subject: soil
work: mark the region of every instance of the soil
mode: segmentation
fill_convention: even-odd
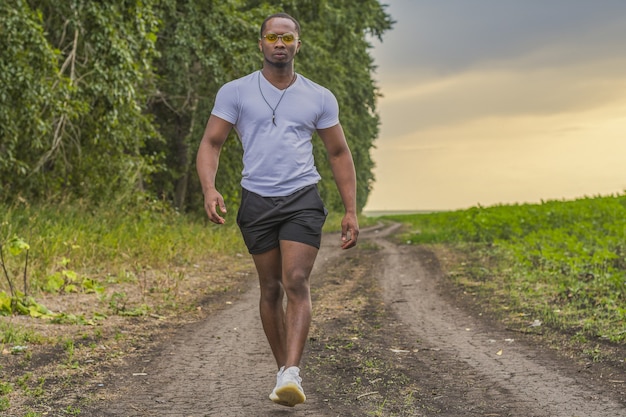
[[[314,318],[302,365],[303,385],[308,401],[293,408],[275,405],[267,398],[275,382],[276,367],[262,329],[258,313],[258,289],[251,263],[242,260],[243,267],[229,275],[235,277],[218,290],[197,297],[202,300],[194,310],[172,317],[154,317],[118,327],[117,333],[131,337],[107,338],[105,343],[89,333],[83,344],[93,349],[76,349],[76,355],[65,363],[66,373],[51,369],[43,386],[43,393],[19,404],[49,416],[166,416],[189,417],[212,416],[313,416],[320,417],[353,416],[626,417],[626,348],[611,346],[612,357],[594,361],[570,344],[560,344],[558,336],[509,328],[451,282],[446,273],[446,258],[432,248],[401,244],[394,237],[400,226],[394,223],[363,230],[357,248],[341,252],[337,235],[326,235],[311,278]],[[3,371],[29,370],[35,375],[53,359],[67,358],[67,353],[50,351],[34,354],[27,365],[6,361]],[[10,410],[8,416],[24,416]]]

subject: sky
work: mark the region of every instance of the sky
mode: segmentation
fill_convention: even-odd
[[[396,23],[383,37],[383,41],[373,40],[371,52],[377,69],[374,77],[382,95],[378,102],[378,111],[381,119],[380,134],[373,152],[375,182],[364,211],[401,210],[451,210],[500,204],[535,203],[547,200],[568,200],[589,196],[620,194],[626,191],[626,0],[381,0]]]

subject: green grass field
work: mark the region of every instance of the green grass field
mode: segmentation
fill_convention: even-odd
[[[466,210],[425,214],[390,216],[384,217],[405,223],[413,229],[400,238],[411,244],[445,245],[462,254],[463,261],[451,274],[459,284],[476,293],[495,311],[514,317],[532,317],[546,325],[580,339],[601,338],[612,342],[623,343],[626,339],[626,195],[586,198],[570,201],[547,201],[540,204],[506,205],[487,207],[476,207]]]

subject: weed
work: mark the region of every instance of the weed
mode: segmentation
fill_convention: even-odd
[[[97,340],[99,340],[103,338],[103,333],[102,329],[98,328],[96,328],[93,332],[93,337]]]
[[[363,361],[363,366],[368,369],[377,369],[379,366],[379,361],[374,358],[368,358]]]
[[[114,336],[114,340],[119,341],[125,339],[126,337],[123,332],[118,329],[116,329]]]
[[[20,376],[16,379],[16,383],[19,388],[24,391],[28,391],[28,382],[32,376],[32,373],[28,372]]]
[[[35,397],[40,397],[44,394],[44,390],[45,378],[43,377],[38,378],[37,383],[34,388],[31,388],[29,382],[32,378],[32,373],[29,372],[17,378],[16,384],[25,395]]]
[[[22,326],[17,326],[10,322],[0,321],[0,343],[16,345],[24,345],[29,343],[38,344],[43,343],[44,339],[41,335],[30,329],[28,329]]]
[[[74,340],[70,338],[66,338],[63,343],[63,347],[67,355],[66,360],[65,358],[64,364],[69,367],[75,369],[79,367],[78,361],[75,361],[75,352],[76,348]]]
[[[387,399],[384,399],[378,406],[377,410],[374,411],[372,415],[377,417],[380,416],[384,416],[384,411],[387,401]]]
[[[3,396],[0,396],[0,411],[5,411],[9,409],[10,408],[10,404],[9,399]]]
[[[28,349],[27,349],[22,352],[24,352],[22,358],[20,362],[20,366],[25,368],[32,359],[32,350]]]
[[[13,386],[11,383],[7,382],[0,382],[0,395],[5,395],[11,393],[13,390]]]
[[[602,353],[600,348],[597,344],[594,348],[584,350],[583,353],[590,357],[593,362],[597,362],[601,360],[602,356]]]
[[[109,308],[112,310],[114,314],[118,314],[120,312],[126,310],[127,296],[124,292],[115,292],[110,296],[109,303]]]
[[[63,413],[68,415],[75,416],[80,415],[81,411],[80,412],[80,408],[71,406],[67,406],[65,410],[63,410]]]

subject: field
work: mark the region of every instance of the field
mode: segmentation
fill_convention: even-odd
[[[512,321],[528,316],[536,317],[541,323],[581,339],[600,339],[622,344],[626,339],[626,195],[578,199],[574,201],[548,201],[536,204],[478,207],[459,211],[411,215],[389,216],[388,218],[409,224],[412,230],[401,237],[412,244],[444,245],[463,254],[463,259],[452,274],[458,284],[468,291],[477,293],[494,309]]]

